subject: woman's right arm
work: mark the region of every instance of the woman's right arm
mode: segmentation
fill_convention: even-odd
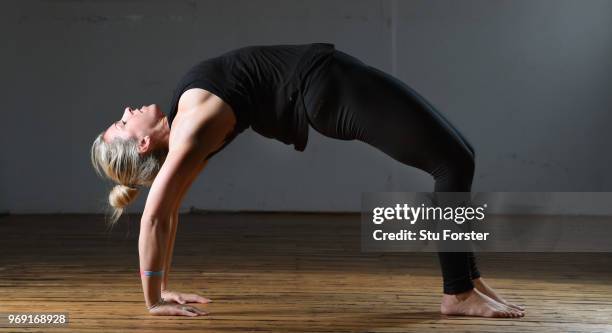
[[[168,254],[167,247],[172,228],[170,219],[175,207],[195,178],[191,176],[207,162],[206,157],[221,147],[226,137],[234,128],[235,118],[231,108],[219,98],[201,89],[193,89],[186,92],[179,103],[179,111],[173,123],[168,154],[149,191],[142,216],[139,240],[139,254],[141,271],[162,271]],[[146,306],[160,305],[162,276],[145,276],[141,278]],[[197,315],[189,310],[202,312],[196,308],[190,307],[186,311],[174,304],[162,304],[149,311],[153,314],[164,315]]]
[[[174,208],[171,218],[171,230],[167,248],[167,253],[164,264],[164,274],[161,289],[164,294],[164,299],[173,299],[176,301],[181,298],[174,293],[170,294],[168,281],[171,267],[174,247],[179,219],[179,211],[181,203],[184,199],[189,186],[184,186],[182,189]],[[191,180],[187,183],[191,184],[208,162],[205,160],[199,167],[194,170],[190,176]]]
[[[220,142],[220,138],[230,132],[235,124],[236,120],[230,107],[219,98],[207,91],[199,88],[193,88],[186,91],[180,98],[178,107],[179,111],[173,123],[173,131],[171,132],[170,145],[174,146],[178,142],[187,138],[191,141],[196,140],[208,144],[208,150],[216,151],[222,149],[226,142],[219,148],[213,148],[216,142]],[[168,290],[168,281],[178,222],[180,206],[191,184],[207,164],[211,154],[209,153],[197,167],[192,170],[190,174],[184,176],[189,179],[180,190],[172,207],[170,236],[168,241],[167,254],[164,263],[164,274],[162,284],[162,291]]]
[[[164,268],[164,263],[169,253],[167,246],[169,242],[172,230],[171,221],[173,210],[182,188],[189,185],[192,180],[191,177],[184,177],[194,171],[201,161],[201,147],[190,147],[186,146],[175,150],[171,150],[154,181],[149,192],[141,220],[140,232],[138,246],[141,271],[148,271],[161,272]],[[156,273],[149,276],[145,274],[141,276],[146,305],[150,307],[161,304],[161,286],[163,275]],[[169,305],[161,305],[152,310],[152,314],[181,315],[193,315],[191,306],[186,309]]]

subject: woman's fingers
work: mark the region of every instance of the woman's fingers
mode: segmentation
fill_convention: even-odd
[[[195,307],[192,308],[196,311],[197,314],[202,315],[206,315],[209,313],[207,312]]]
[[[207,313],[195,307],[189,306],[185,306],[181,307],[181,310],[187,313],[186,315],[191,316],[206,315]]]
[[[187,310],[178,310],[181,312],[177,313],[180,315],[193,317],[198,316],[198,313]]]
[[[187,294],[189,295],[185,295],[189,302],[204,303],[210,303],[211,301],[211,300],[196,294]]]
[[[175,302],[180,304],[193,303],[203,303],[203,304],[212,302],[212,300],[201,296],[196,294],[192,294],[182,293],[178,292],[164,291],[162,295],[166,300]]]
[[[187,305],[171,304],[165,304],[150,310],[150,314],[158,316],[168,316],[166,315],[175,316],[188,316],[192,317],[202,315],[206,315],[209,313],[195,307]]]
[[[190,303],[209,303],[212,301],[211,300],[196,294],[180,294],[180,295],[185,302]]]

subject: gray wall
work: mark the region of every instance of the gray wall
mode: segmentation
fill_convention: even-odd
[[[519,1],[355,1],[115,1],[56,1],[2,1],[0,28],[2,32],[2,129],[0,133],[0,210],[15,213],[61,212],[102,212],[110,184],[96,177],[89,161],[89,149],[95,135],[120,116],[124,106],[157,103],[166,109],[175,83],[193,62],[248,44],[328,42],[374,66],[398,76],[437,106],[475,146],[478,155],[474,191],[608,191],[612,189],[610,119],[612,71],[612,1],[523,0]],[[359,211],[361,191],[432,191],[433,179],[423,171],[405,166],[363,143],[332,140],[311,129],[309,146],[302,154],[279,142],[262,137],[248,129],[210,162],[191,188],[182,208],[216,209]],[[141,211],[146,197],[145,191],[129,211]]]

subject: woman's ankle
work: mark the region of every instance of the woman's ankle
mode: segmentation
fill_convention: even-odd
[[[444,296],[451,298],[458,299],[456,300],[462,301],[470,297],[475,291],[474,287],[473,289],[472,287],[471,289],[457,293],[444,293]]]

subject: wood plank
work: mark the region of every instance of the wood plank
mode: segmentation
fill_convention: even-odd
[[[63,328],[0,328],[0,331],[33,332],[115,332],[119,331],[144,332],[159,330],[166,332],[196,331],[201,332],[392,332],[612,332],[612,255],[607,253],[477,253],[479,267],[486,280],[509,300],[525,305],[529,311],[522,319],[491,319],[443,316],[438,312],[441,293],[441,277],[435,253],[361,253],[359,214],[218,214],[181,214],[170,280],[170,288],[187,292],[197,292],[214,300],[212,304],[200,306],[211,312],[207,317],[153,317],[145,310],[138,272],[137,244],[139,215],[131,215],[112,231],[106,232],[101,215],[25,215],[0,217],[0,252],[0,312],[39,311],[69,312],[71,324]]]

